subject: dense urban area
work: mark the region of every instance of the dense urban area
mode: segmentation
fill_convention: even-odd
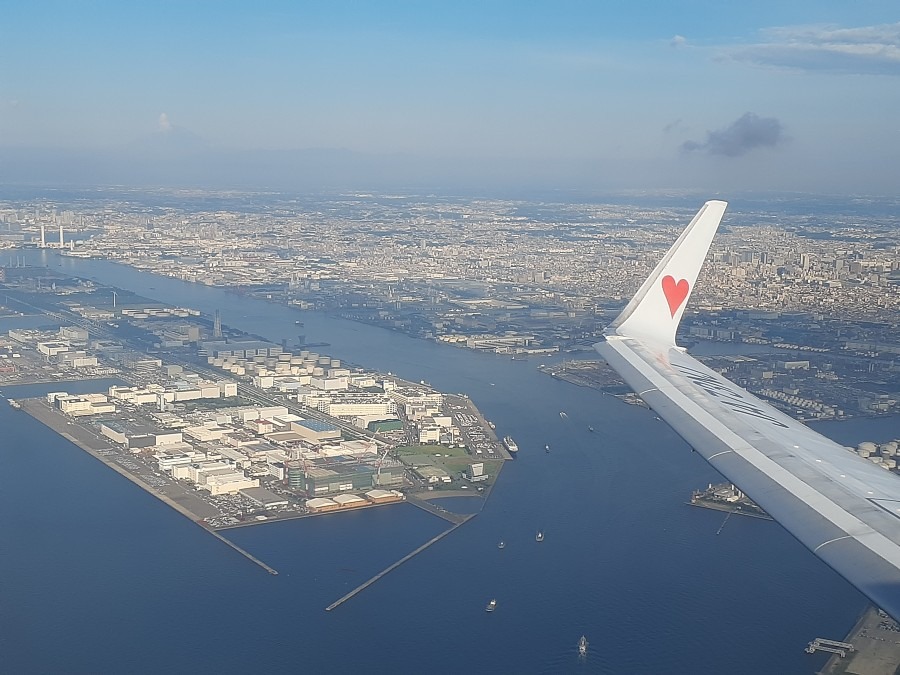
[[[60,381],[59,390],[22,404],[51,424],[78,422],[94,438],[81,443],[210,529],[397,501],[423,494],[483,494],[518,447],[512,439],[501,443],[470,400],[347,363],[306,342],[301,320],[295,346],[241,334],[190,307],[174,307],[29,263],[32,249],[56,249],[61,255],[114,260],[153,273],[231,289],[297,308],[327,312],[465,348],[521,359],[537,354],[587,352],[683,226],[691,210],[631,206],[352,195],[305,198],[236,193],[102,193],[67,204],[48,199],[0,203],[0,242],[10,250],[2,275],[7,315],[44,314],[52,326],[10,329],[0,344],[4,383]],[[698,340],[750,344],[760,351],[704,358],[708,365],[801,420],[897,413],[900,303],[900,235],[894,219],[736,211],[729,214],[711,253],[679,338],[684,345]],[[595,358],[574,358],[541,368],[548,374],[641,403],[611,370]],[[861,444],[856,451],[889,469],[896,469],[897,443]],[[63,381],[114,377],[100,392],[69,393]]]
[[[696,208],[648,208],[628,205],[548,203],[352,194],[314,198],[228,193],[126,193],[67,204],[44,200],[0,204],[0,225],[4,245],[61,248],[66,255],[110,259],[162,275],[231,289],[301,308],[323,310],[435,341],[522,358],[530,354],[587,351],[676,237]],[[724,374],[786,412],[808,420],[895,413],[898,405],[896,328],[900,319],[900,234],[895,217],[809,213],[793,208],[773,212],[730,210],[709,256],[681,329],[681,344],[708,340],[769,346],[769,352],[718,359],[713,365]],[[23,256],[9,256],[14,267]]]

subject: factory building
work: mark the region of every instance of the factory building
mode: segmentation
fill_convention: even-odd
[[[318,376],[312,376],[310,379],[309,386],[315,389],[323,390],[327,391],[344,390],[348,389],[349,385],[349,378],[345,376],[338,377]]]
[[[401,405],[408,406],[423,406],[432,409],[439,409],[443,401],[443,396],[440,392],[411,388],[393,388],[393,382],[385,381],[383,384],[385,391]]]
[[[86,345],[89,338],[89,334],[87,330],[83,328],[75,326],[64,326],[59,328],[59,336],[62,341],[73,343],[79,343],[82,345]]]
[[[397,401],[383,394],[373,394],[355,393],[357,394],[331,397],[331,401],[324,412],[335,417],[355,417],[359,416],[370,417],[376,417],[380,419],[397,418]]]
[[[430,465],[423,466],[414,467],[414,472],[429,484],[436,484],[441,482],[446,483],[451,483],[452,481],[450,474],[441,468]]]
[[[324,498],[313,498],[306,501],[306,506],[309,511],[313,513],[319,513],[337,510],[341,509],[337,503],[330,499]]]
[[[177,444],[183,441],[182,432],[171,430],[159,430],[145,425],[133,424],[116,420],[110,420],[102,422],[99,429],[102,435],[127,448],[137,449]]]
[[[57,362],[61,365],[71,368],[94,367],[98,366],[98,360],[96,356],[90,355],[83,351],[79,350],[77,351],[69,351],[61,353],[57,358]]]
[[[314,442],[319,442],[341,438],[341,432],[339,428],[327,422],[316,420],[303,420],[291,424],[291,430],[296,432],[306,440]]]
[[[188,427],[183,430],[184,435],[199,442],[210,442],[222,439],[224,435],[233,430],[229,427],[223,427],[217,426],[214,422],[208,426],[205,425],[201,426]]]
[[[231,340],[227,341],[205,341],[200,343],[198,355],[216,358],[235,357],[245,358],[259,356],[277,356],[283,353],[283,349],[280,345],[256,340]]]
[[[395,490],[376,489],[365,493],[365,497],[374,504],[391,503],[405,500],[405,496],[401,493]]]
[[[374,487],[375,469],[364,464],[348,463],[335,463],[325,467],[309,467],[301,473],[301,490],[309,495],[321,495],[345,492],[352,490],[370,490]],[[290,484],[291,475],[289,467],[288,480]]]
[[[86,416],[117,412],[114,404],[108,401],[107,395],[101,394],[70,395],[64,392],[58,393],[48,394],[48,401],[62,412],[71,416]]]
[[[69,350],[70,346],[68,342],[60,341],[43,341],[37,343],[37,350],[42,354],[48,357],[56,356]]]
[[[250,488],[255,488],[259,486],[259,480],[255,478],[247,478],[243,473],[236,472],[229,474],[225,474],[210,476],[207,482],[203,487],[209,491],[211,495],[234,494],[242,490]]]
[[[266,509],[282,507],[286,507],[290,504],[288,500],[262,487],[254,487],[250,488],[244,488],[239,491],[257,505]]]
[[[110,398],[127,402],[137,405],[152,404],[157,404],[157,392],[148,388],[117,386],[111,386],[108,390],[108,394]]]
[[[282,416],[290,414],[287,408],[282,406],[271,406],[273,407],[257,408],[253,407],[243,408],[238,411],[241,421],[245,424],[251,420],[264,419],[271,419]]]
[[[383,459],[381,466],[376,472],[375,483],[377,487],[384,488],[401,487],[405,484],[406,467],[400,461],[391,459]]]

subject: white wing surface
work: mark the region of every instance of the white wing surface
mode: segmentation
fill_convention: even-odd
[[[727,203],[714,200],[706,203],[616,320],[596,349],[652,409],[728,480],[735,484],[808,548],[894,618],[900,620],[900,478],[862,458],[789,417],[698,362],[675,344],[675,332]]]

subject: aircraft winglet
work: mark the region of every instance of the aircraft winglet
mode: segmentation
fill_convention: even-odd
[[[606,336],[632,337],[663,346],[675,346],[675,334],[712,240],[728,204],[723,201],[713,200],[706,202],[622,312],[606,330]]]

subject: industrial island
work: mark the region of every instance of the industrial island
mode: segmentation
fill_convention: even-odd
[[[37,419],[210,532],[229,528],[408,501],[458,526],[470,517],[452,513],[431,502],[442,496],[470,495],[485,499],[509,453],[472,402],[464,394],[446,395],[428,386],[348,364],[301,344],[293,348],[241,333],[193,309],[168,305],[43,268],[22,267],[6,269],[4,318],[40,317],[38,328],[11,328],[0,340],[0,383],[10,404]],[[38,397],[16,393],[38,383],[53,383],[52,389]],[[240,551],[272,573],[276,572],[245,551]]]

